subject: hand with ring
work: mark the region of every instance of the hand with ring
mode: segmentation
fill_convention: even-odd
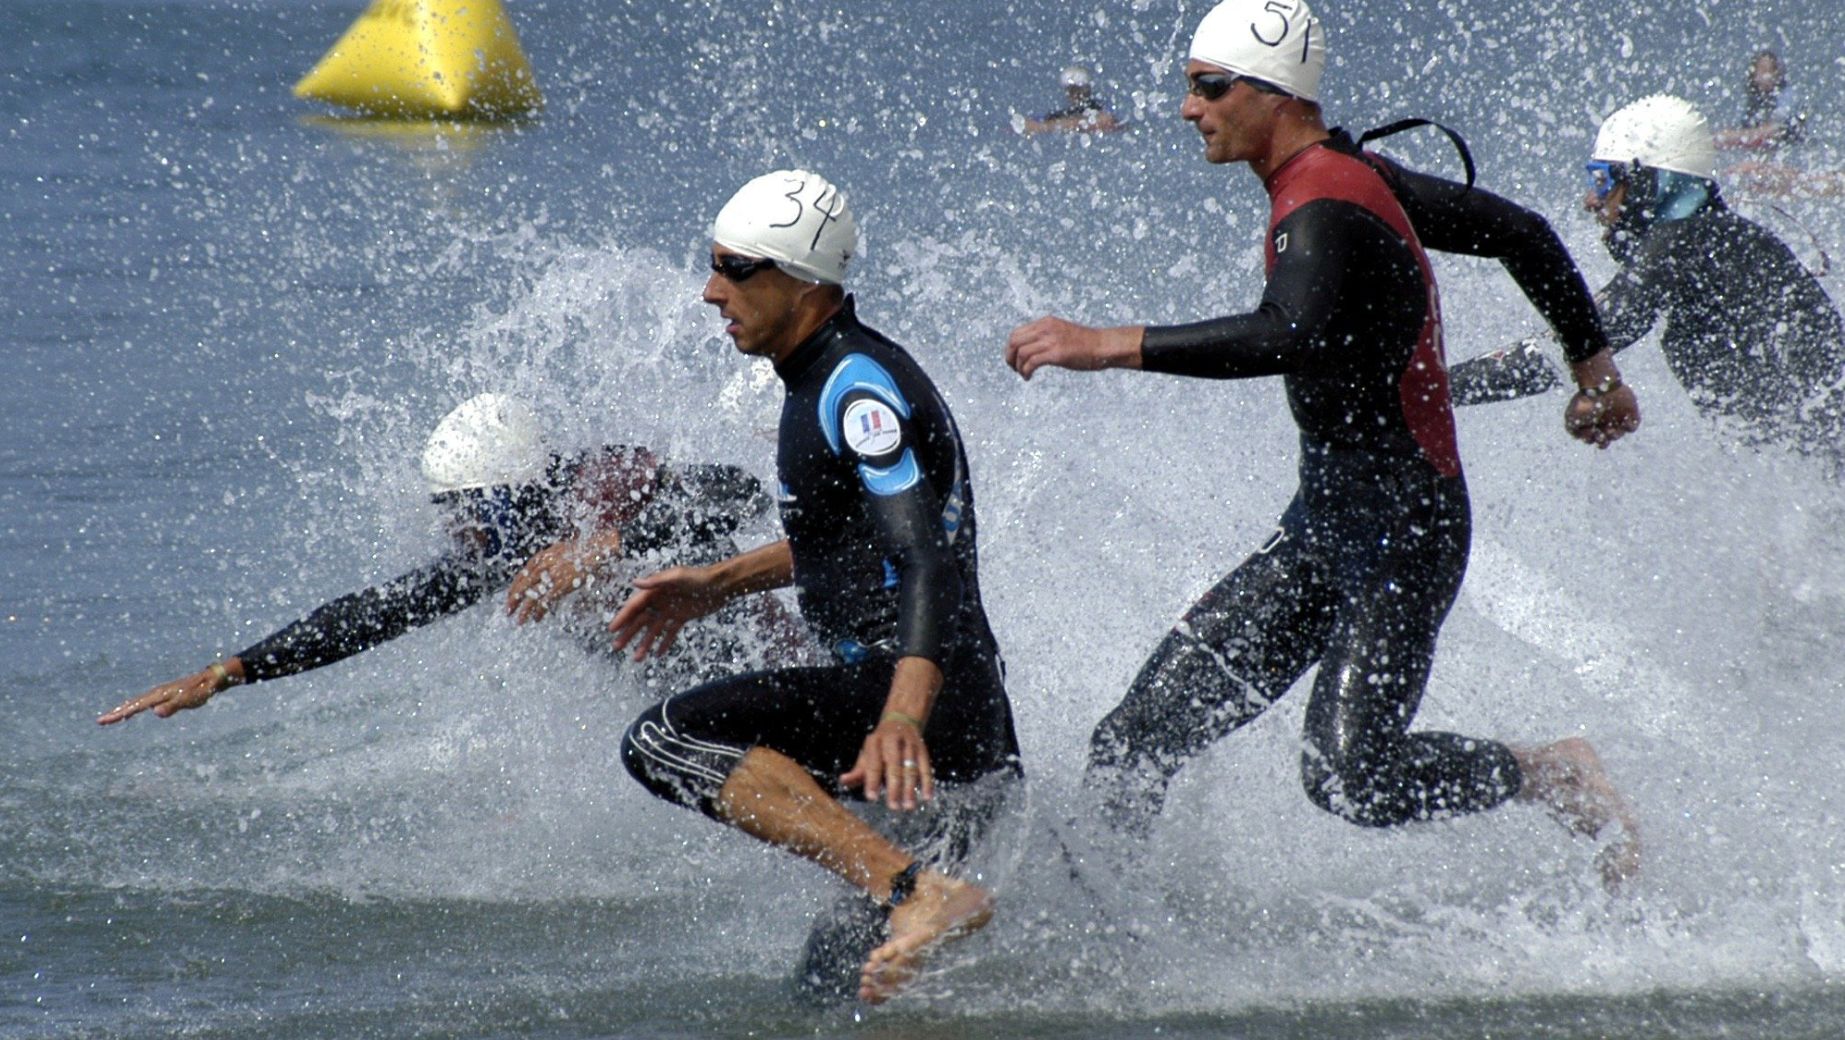
[[[934,797],[933,773],[920,721],[899,712],[887,711],[865,741],[853,769],[840,778],[846,787],[862,787],[865,800],[877,801],[882,794],[889,809],[902,811],[913,810]]]

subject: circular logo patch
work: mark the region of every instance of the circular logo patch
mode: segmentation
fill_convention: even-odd
[[[881,456],[894,450],[902,441],[897,414],[887,405],[875,399],[861,399],[848,406],[843,421],[845,441],[860,456]]]

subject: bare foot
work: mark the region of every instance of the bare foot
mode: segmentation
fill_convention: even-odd
[[[993,898],[986,890],[930,870],[919,877],[913,894],[892,910],[889,921],[891,938],[872,952],[861,972],[859,998],[869,1004],[882,1004],[915,978],[924,960],[936,945],[970,935],[985,925],[993,914]]]
[[[1637,819],[1614,787],[1594,748],[1582,738],[1568,738],[1539,748],[1514,750],[1525,780],[1518,799],[1542,803],[1562,825],[1574,832],[1592,838],[1601,836],[1611,822],[1617,832],[1608,836],[1595,858],[1606,888],[1613,893],[1640,871],[1641,845]]]

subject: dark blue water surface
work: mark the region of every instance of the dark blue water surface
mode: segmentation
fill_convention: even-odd
[[[1169,812],[1102,919],[1054,868],[1049,824],[1073,814],[1086,736],[1184,605],[1265,535],[1291,488],[1294,437],[1276,386],[1052,375],[1023,385],[998,360],[1008,329],[1047,310],[1094,322],[1185,320],[1250,306],[1260,291],[1262,195],[1247,172],[1209,167],[1177,113],[1184,46],[1205,2],[511,3],[547,106],[511,128],[356,122],[292,98],[289,87],[360,12],[352,2],[7,0],[0,21],[0,735],[0,1036],[103,1037],[1835,1037],[1845,1033],[1845,697],[1845,556],[1838,489],[1798,460],[1744,449],[1700,421],[1648,343],[1622,357],[1648,425],[1607,454],[1568,443],[1551,398],[1463,412],[1460,426],[1479,525],[1474,558],[1421,714],[1424,723],[1527,742],[1578,733],[1595,741],[1644,818],[1649,867],[1632,894],[1612,900],[1593,881],[1592,850],[1525,808],[1381,834],[1319,815],[1296,786],[1299,704],[1284,703],[1182,773]],[[325,598],[399,571],[437,545],[415,459],[434,420],[474,392],[509,389],[537,400],[566,444],[625,439],[771,474],[775,386],[733,352],[697,296],[709,219],[744,179],[789,164],[816,168],[847,189],[864,229],[860,309],[932,368],[968,434],[983,508],[983,581],[1007,658],[1033,789],[984,865],[1003,912],[912,995],[879,1012],[806,1010],[784,987],[809,915],[835,895],[819,872],[647,798],[610,757],[621,728],[657,693],[556,625],[519,630],[483,607],[321,672],[226,694],[202,710],[99,730],[96,713],[247,644]],[[1814,121],[1798,165],[1837,167],[1845,72],[1835,0],[1629,4],[1323,4],[1333,47],[1324,96],[1332,120],[1357,126],[1428,114],[1469,136],[1486,183],[1547,213],[1598,284],[1612,272],[1577,204],[1597,120],[1640,94],[1673,90],[1728,123],[1747,56],[1777,46]],[[1467,356],[1537,331],[1537,318],[1492,266],[1442,261],[1450,355]],[[1106,138],[1021,139],[1014,118],[1055,106],[1055,70],[1087,60],[1132,130]],[[1845,247],[1839,200],[1737,194],[1737,206],[1783,232],[1805,259]],[[1443,139],[1393,141],[1417,165],[1459,172]]]

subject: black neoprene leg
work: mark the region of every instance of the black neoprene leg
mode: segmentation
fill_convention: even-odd
[[[1279,531],[1268,545],[1247,559],[1199,600],[1161,643],[1139,673],[1123,701],[1101,721],[1092,735],[1086,783],[1101,794],[1109,824],[1133,833],[1144,833],[1161,810],[1169,780],[1189,759],[1220,738],[1257,717],[1319,657],[1334,614],[1323,577],[1295,538]]]
[[[1377,552],[1345,554],[1340,562],[1341,603],[1307,710],[1301,777],[1311,799],[1323,808],[1359,825],[1383,826],[1481,811],[1507,800],[1519,789],[1519,773],[1508,749],[1495,742],[1439,732],[1409,732],[1432,664],[1438,630],[1457,594],[1466,561],[1466,514],[1448,520],[1404,510],[1405,524],[1375,542]]]

